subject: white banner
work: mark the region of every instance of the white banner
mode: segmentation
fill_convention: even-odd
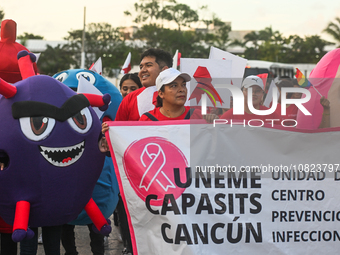
[[[188,97],[187,105],[194,106],[201,105],[201,101],[194,98],[190,100],[189,99],[197,86],[200,81],[200,72],[198,72],[199,68],[206,68],[207,73],[212,77],[210,82],[205,81],[206,84],[210,84],[215,88],[219,95],[222,99],[224,103],[221,106],[221,103],[217,103],[216,106],[218,108],[230,108],[230,102],[231,92],[224,86],[232,84],[231,80],[232,70],[232,60],[215,59],[203,59],[185,58],[181,58],[181,63],[180,67],[181,71],[189,74],[192,78],[190,82],[191,83],[187,83],[188,93],[187,97]],[[209,100],[207,100],[207,106],[211,107],[215,105]]]
[[[112,155],[120,181],[120,188],[127,211],[135,254],[217,255],[224,254],[336,254],[340,247],[340,197],[337,193],[340,183],[339,150],[340,128],[305,133],[294,129],[277,129],[265,127],[250,127],[246,125],[232,125],[192,124],[188,121],[174,122],[110,122],[109,136]]]
[[[229,52],[225,51],[222,50],[215,47],[211,46],[210,50],[209,59],[216,59],[231,60],[232,62],[232,70],[231,75],[232,81],[234,85],[240,88],[241,86],[245,70],[247,63],[247,59],[237,56]]]

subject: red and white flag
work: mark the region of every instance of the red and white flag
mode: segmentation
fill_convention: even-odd
[[[89,69],[90,70],[91,70],[101,75],[102,75],[102,62],[101,57],[94,63],[93,63]]]
[[[176,52],[173,58],[173,68],[178,69],[178,67],[180,64],[181,53],[177,50],[176,51]]]
[[[266,90],[266,86],[268,75],[268,73],[264,73],[256,75],[261,78],[263,82],[265,90]]]
[[[121,71],[122,74],[127,74],[131,69],[131,53],[130,51],[125,61]]]
[[[99,74],[102,75],[103,70],[102,59],[103,58],[98,58],[98,59],[95,64],[94,62],[89,69],[90,70]]]

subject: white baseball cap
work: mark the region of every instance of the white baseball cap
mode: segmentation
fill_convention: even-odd
[[[182,77],[186,83],[187,82],[191,80],[190,74],[189,76],[187,73],[182,73],[176,69],[172,68],[167,68],[169,69],[166,69],[161,72],[160,73],[156,79],[156,87],[158,92],[162,87],[164,85],[168,84],[172,82],[178,77]]]
[[[243,80],[241,88],[248,88],[254,85],[256,85],[260,87],[261,87],[262,90],[264,90],[264,86],[263,82],[261,78],[255,75],[251,75],[249,76],[248,76]]]

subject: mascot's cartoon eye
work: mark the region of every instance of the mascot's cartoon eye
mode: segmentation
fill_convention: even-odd
[[[21,129],[24,135],[29,139],[33,141],[39,141],[45,139],[51,132],[55,124],[55,119],[41,116],[42,117],[28,117],[20,118],[19,120]]]
[[[88,81],[92,84],[94,84],[96,80],[95,76],[89,72],[78,72],[76,76],[79,81],[80,76],[82,76]]]
[[[67,120],[71,127],[76,131],[83,134],[87,132],[91,128],[92,124],[92,117],[90,112],[88,108],[85,108],[80,111],[80,112],[76,114],[72,117]]]
[[[69,75],[65,72],[63,73],[62,73],[55,77],[55,79],[61,82],[63,82],[68,76]]]

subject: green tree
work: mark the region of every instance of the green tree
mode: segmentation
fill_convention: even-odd
[[[43,36],[37,35],[33,35],[35,34],[25,32],[23,35],[16,36],[18,37],[16,38],[20,40],[20,44],[25,45],[23,46],[27,46],[27,40],[32,39],[42,39],[40,40],[44,39]]]
[[[340,47],[340,17],[336,17],[335,20],[337,22],[329,22],[329,23],[325,29],[322,31],[330,35],[339,43],[338,47]]]
[[[202,24],[205,24],[207,30],[209,29],[209,25],[213,23],[212,19],[207,19],[204,14],[204,13],[208,11],[208,5],[204,5],[200,7],[199,8],[199,12],[203,13],[203,19],[202,16],[200,21],[204,23]],[[201,16],[200,14],[199,16]]]
[[[257,56],[259,60],[263,60],[276,62],[289,63],[316,63],[327,53],[324,49],[326,45],[330,45],[331,43],[321,39],[319,35],[307,36],[303,38],[297,35],[292,35],[287,38],[282,37],[281,33],[274,33],[269,37],[267,36],[265,41],[260,41],[257,52]],[[246,58],[253,59],[251,54],[254,54],[255,48],[248,47],[246,50]]]
[[[214,13],[213,12],[210,19],[207,19],[205,15],[203,14],[201,14],[205,17],[200,19],[200,21],[203,22],[203,25],[204,23],[208,32],[209,26],[209,25],[213,24],[215,26],[220,26],[224,24],[224,22]],[[208,11],[208,6],[206,5],[199,7],[199,10],[200,12],[204,12]]]
[[[231,26],[222,22],[222,24],[220,23],[222,25],[215,26],[216,30],[214,33],[207,33],[205,37],[205,42],[211,46],[217,47],[218,48],[222,50],[227,50],[229,46],[233,45],[235,43],[233,42],[232,42],[229,36],[229,34],[231,30]]]
[[[244,36],[244,40],[242,43],[246,48],[244,53],[246,58],[250,59],[254,59],[256,60],[258,59],[259,51],[259,45],[261,37],[260,38],[259,32],[255,31],[251,31],[251,32],[247,34]]]
[[[229,46],[235,45],[233,41],[230,40],[229,34],[231,30],[231,26],[228,24],[224,22],[214,13],[213,12],[211,19],[204,19],[200,20],[206,25],[206,33],[204,39],[205,43],[209,45],[209,46],[213,46],[219,48],[223,50],[227,50]],[[214,28],[214,30],[209,30],[209,25],[212,24]],[[202,5],[201,9],[206,9],[207,7]]]
[[[120,28],[113,28],[110,24],[106,23],[92,23],[87,26],[85,37],[85,66],[90,67],[92,63],[96,61],[100,57],[102,58],[103,66],[103,74],[111,77],[115,75],[115,69],[119,69],[124,62],[125,59],[128,52],[131,51],[131,47],[126,46],[124,42],[124,38],[122,33],[120,32]],[[70,50],[74,55],[77,60],[76,68],[80,66],[80,60],[82,40],[82,30],[74,30],[67,32],[70,34],[64,39],[69,41],[69,46]]]
[[[183,4],[178,4],[174,1],[175,5],[166,5],[162,10],[159,17],[160,17],[169,21],[174,21],[177,25],[179,31],[182,29],[180,28],[184,26],[186,27],[190,27],[192,23],[197,22],[198,22],[199,18],[199,17],[196,10],[191,9],[189,5]]]
[[[5,14],[3,9],[0,9],[0,23],[1,23],[4,18]],[[0,25],[0,26],[1,26],[2,25]]]
[[[157,22],[156,21],[159,17],[160,9],[159,0],[148,0],[146,1],[142,1],[145,2],[140,4],[136,3],[134,5],[136,13],[137,11],[137,16],[135,17],[133,21],[138,24],[146,23],[148,21],[149,24],[153,23]],[[132,16],[131,12],[125,10],[124,14],[128,16]]]
[[[181,52],[183,57],[202,57],[206,58],[208,55],[208,48],[202,45],[203,35],[194,31],[183,31],[167,29],[155,24],[145,25],[134,35],[134,39],[138,39],[144,41],[145,45],[139,50],[143,51],[148,48],[153,47],[157,48],[161,48],[173,54],[174,54],[177,49]]]
[[[253,31],[245,35],[242,44],[246,47],[245,54],[244,54],[246,58],[251,59],[266,60],[264,61],[282,62],[282,57],[285,52],[286,43],[285,39],[279,31],[275,31],[270,27],[266,27],[265,29],[258,31]]]
[[[308,48],[314,49],[315,54],[313,57],[315,56],[314,63],[316,63],[328,52],[324,49],[326,45],[331,45],[335,44],[322,39],[321,38],[319,35],[313,35],[311,36],[306,36],[306,44],[310,47]]]
[[[267,27],[264,29],[259,31],[259,38],[261,42],[258,47],[260,55],[258,56],[261,60],[277,62],[281,62],[281,58],[284,51],[285,46],[284,43],[285,43],[284,39],[279,31],[274,31],[271,27]]]
[[[327,53],[324,49],[326,45],[331,45],[332,43],[324,40],[318,35],[306,36],[304,39],[297,35],[293,35],[287,39],[289,46],[285,55],[283,62],[296,63],[316,63]]]
[[[305,42],[304,38],[303,38],[298,35],[291,35],[287,38],[285,38],[285,45],[287,45],[287,46],[284,52],[285,53],[283,57],[282,62],[289,63],[304,63],[303,60],[305,52],[303,52],[304,50],[304,46]]]
[[[179,4],[174,0],[166,1],[169,3],[163,7],[159,4],[160,0],[143,0],[141,4],[135,2],[135,9],[138,15],[132,20],[140,26],[140,27],[131,39],[136,42],[143,42],[139,49],[141,52],[148,48],[152,47],[161,48],[168,51],[173,55],[177,49],[186,57],[207,57],[208,53],[207,46],[201,43],[204,39],[203,35],[194,31],[182,31],[182,27],[191,27],[193,23],[197,22],[199,19],[197,12],[193,10],[187,5]],[[168,29],[163,27],[163,21],[166,20],[176,23],[178,28],[177,30]],[[130,12],[126,11],[125,14],[128,15],[133,16]]]
[[[33,35],[35,34],[25,32],[24,34],[17,36],[17,39],[23,40],[32,39],[39,39],[43,40],[44,38],[43,36],[37,35]]]
[[[41,53],[41,55],[37,64],[39,69],[40,73],[48,75],[52,75],[58,72],[65,70],[70,69],[71,65],[75,65],[76,63],[72,55],[72,51],[70,55],[70,51],[68,45],[63,45],[65,46],[58,45],[54,48],[49,45],[47,45],[47,47],[45,51]]]
[[[209,25],[213,24],[213,21],[208,19],[206,20],[201,20],[206,26],[207,32],[209,28]]]
[[[3,10],[4,9],[0,9],[0,29],[1,27],[1,23],[4,18],[5,14]]]

